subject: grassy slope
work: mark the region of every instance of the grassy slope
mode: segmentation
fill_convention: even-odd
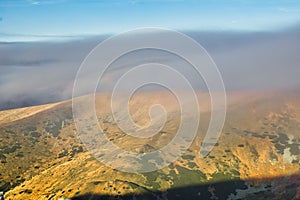
[[[0,112],[0,127],[1,139],[0,155],[1,163],[0,168],[2,189],[12,189],[5,195],[9,199],[47,199],[61,197],[70,197],[87,193],[96,193],[113,195],[164,191],[171,188],[239,179],[249,180],[259,178],[258,183],[271,178],[295,174],[299,174],[299,144],[300,106],[297,100],[300,96],[296,94],[245,94],[237,93],[228,95],[229,105],[227,118],[223,132],[218,144],[206,158],[202,159],[198,158],[199,145],[209,117],[209,113],[203,112],[198,136],[187,154],[173,164],[155,173],[141,174],[130,174],[119,172],[104,166],[90,155],[77,137],[72,117],[71,102],[65,102],[49,105]],[[163,131],[167,132],[146,140],[130,141],[128,136],[123,135],[118,127],[114,125],[108,120],[99,123],[108,129],[106,130],[110,138],[119,138],[116,143],[126,149],[140,152],[146,144],[150,144],[154,149],[161,147],[171,139],[179,123],[178,116],[172,115]],[[169,113],[176,113],[176,103],[173,97],[164,93],[154,94],[139,94],[132,102],[132,107],[131,111],[134,119],[141,125],[147,124],[149,120],[145,114],[148,107],[139,105],[145,104],[160,103],[165,105]],[[107,106],[101,109],[97,108],[97,112],[101,119],[109,119],[108,108],[108,97],[99,95],[97,100],[98,104]],[[200,94],[202,110],[208,111],[209,100],[207,94]],[[290,149],[290,155],[285,155],[284,149]]]

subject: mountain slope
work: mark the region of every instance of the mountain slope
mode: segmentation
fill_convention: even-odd
[[[300,166],[299,162],[300,126],[300,106],[299,102],[300,94],[286,93],[233,93],[228,95],[228,109],[226,121],[221,137],[211,153],[205,158],[199,158],[199,150],[210,116],[208,95],[199,93],[201,111],[201,121],[197,137],[190,148],[180,159],[169,166],[155,172],[140,174],[133,174],[117,171],[103,165],[92,156],[78,138],[72,116],[71,101],[36,107],[0,112],[0,136],[1,144],[0,149],[1,171],[0,189],[7,191],[6,199],[56,199],[60,197],[73,197],[90,193],[113,196],[126,195],[140,195],[149,194],[151,198],[158,198],[183,199],[184,190],[176,190],[176,188],[185,188],[189,190],[191,186],[200,185],[198,190],[193,188],[189,194],[202,198],[220,199],[263,198],[271,195],[273,199],[300,199]],[[140,152],[145,152],[160,148],[166,144],[173,138],[179,123],[179,112],[174,96],[162,92],[137,94],[130,103],[131,113],[135,122],[143,126],[150,121],[146,111],[154,103],[162,103],[170,115],[165,126],[159,134],[149,139],[134,140],[122,132],[113,121],[109,111],[109,97],[105,95],[97,95],[97,110],[99,122],[111,140],[124,149]],[[228,187],[227,191],[219,189],[222,182],[227,183]]]

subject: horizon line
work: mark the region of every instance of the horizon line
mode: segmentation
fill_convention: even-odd
[[[136,28],[130,29],[123,31],[108,32],[98,33],[86,33],[54,34],[22,34],[14,33],[0,32],[0,43],[6,43],[39,42],[61,42],[73,40],[77,40],[86,39],[104,36],[108,37],[132,30],[140,28],[151,28],[149,27],[138,27]],[[296,28],[300,29],[300,22],[290,25],[284,27],[260,29],[203,29],[181,29],[183,30],[177,29],[170,29],[183,33],[196,33],[194,32],[201,33],[222,33],[222,32],[226,34],[231,33],[241,33],[245,34],[260,33],[270,33],[286,31],[293,30]],[[161,27],[156,27],[154,28],[169,29],[171,28]]]

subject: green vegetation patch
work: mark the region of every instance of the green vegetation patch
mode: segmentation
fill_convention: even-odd
[[[215,182],[219,182],[231,180],[234,178],[234,175],[239,175],[239,172],[236,171],[231,173],[218,172],[211,175],[212,177],[212,181]]]
[[[81,146],[73,146],[71,151],[70,156],[72,157],[78,153],[84,152],[83,151],[83,147]]]
[[[193,162],[188,162],[189,169],[190,168],[195,168],[197,165]]]
[[[196,156],[190,155],[183,155],[182,158],[188,160],[193,160],[195,157]]]
[[[58,120],[59,121],[47,121],[46,124],[45,130],[49,133],[53,135],[55,137],[59,136],[62,124],[62,121]]]
[[[1,152],[0,153],[7,154],[14,153],[16,150],[22,148],[19,146],[15,145],[11,147],[7,147],[7,146],[3,148]]]
[[[6,133],[13,134],[15,135],[16,133],[14,131],[10,130],[5,130]]]
[[[240,177],[240,172],[236,170],[232,169],[230,172],[234,177]]]
[[[31,134],[31,136],[36,138],[40,138],[41,134],[39,132],[33,131],[35,132],[31,132],[30,136]]]
[[[285,145],[283,145],[278,143],[274,145],[276,146],[275,147],[280,154],[284,154]]]
[[[32,126],[29,126],[25,127],[24,131],[29,132],[35,131],[38,129],[36,127]]]
[[[163,174],[156,171],[157,172],[150,172],[142,174],[146,177],[146,181],[145,185],[153,189],[154,190],[158,191],[160,188],[160,186],[158,182],[157,183],[157,179],[158,177],[163,175]]]
[[[56,156],[59,158],[60,158],[64,157],[68,155],[68,151],[66,149],[64,150]]]
[[[184,186],[197,185],[206,180],[206,175],[199,170],[190,170],[186,168],[180,166],[176,166],[176,168],[179,173],[180,174],[173,173],[171,169],[170,174],[172,181],[173,179],[174,187],[180,187]]]
[[[294,144],[296,143],[289,145],[291,154],[294,155],[300,155],[300,148],[299,144]]]

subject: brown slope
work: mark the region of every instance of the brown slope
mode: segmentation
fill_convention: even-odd
[[[71,102],[66,102],[44,110],[33,115],[8,123],[0,125],[1,139],[5,144],[6,149],[16,144],[21,147],[12,152],[4,154],[7,160],[0,168],[2,176],[2,182],[14,184],[19,179],[25,179],[19,186],[7,193],[7,197],[13,199],[38,199],[63,196],[68,197],[95,191],[105,194],[120,194],[145,192],[145,188],[163,190],[175,187],[177,183],[171,172],[171,168],[164,169],[157,174],[165,174],[169,180],[157,180],[153,183],[148,181],[148,176],[140,175],[129,175],[109,169],[91,157],[88,153],[84,153],[84,147],[76,137],[75,128],[72,119]],[[234,173],[231,169],[235,170],[239,173],[238,177],[243,179],[260,178],[266,178],[299,173],[299,163],[290,163],[289,158],[280,154],[280,145],[290,146],[289,141],[285,138],[292,135],[296,141],[292,144],[299,144],[299,104],[297,100],[300,96],[296,94],[279,94],[273,93],[265,94],[249,94],[238,93],[229,95],[229,109],[223,133],[219,142],[219,146],[214,148],[213,152],[206,159],[200,159],[197,154],[201,143],[195,142],[188,154],[189,156],[173,164],[177,166],[174,170],[178,177],[182,172],[180,167],[205,174],[207,181],[218,181],[219,172]],[[161,101],[169,104],[170,110],[174,110],[169,97],[161,93],[157,95],[147,93],[139,96],[134,104],[143,105]],[[146,141],[131,142],[126,138],[119,144],[125,148],[138,151],[144,145],[150,143]],[[143,124],[147,123],[143,110],[147,110],[148,106],[140,107],[132,110],[137,122]],[[171,138],[165,137],[156,137],[151,144],[156,149]],[[108,132],[111,138],[115,138],[119,130],[110,123],[102,123],[108,128]],[[168,130],[179,122],[175,118],[170,118],[171,125],[166,127],[166,132],[172,135],[174,130]],[[97,96],[101,105],[107,101],[107,97]],[[37,132],[41,134],[36,142],[31,132]],[[141,187],[133,187],[128,181],[136,184]],[[98,113],[105,115],[109,111],[105,110]],[[205,101],[201,101],[202,105],[210,105]],[[22,151],[23,157],[16,156]],[[36,126],[36,130],[29,129]],[[200,129],[199,136],[203,134]],[[202,141],[200,136],[197,141]],[[210,117],[204,115],[204,119]]]

